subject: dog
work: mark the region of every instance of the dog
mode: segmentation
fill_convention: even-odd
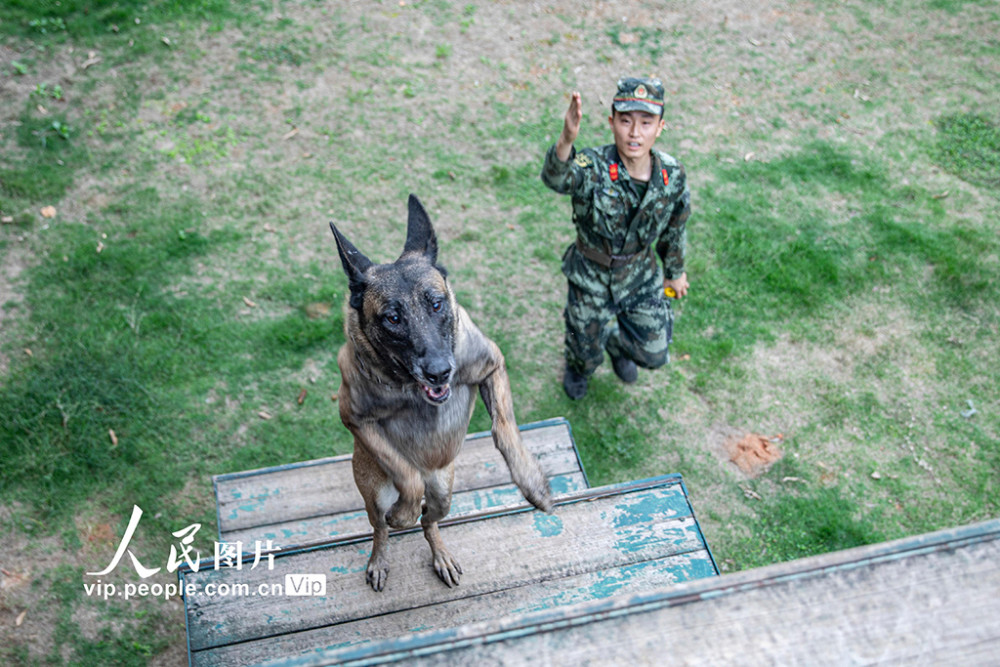
[[[552,509],[551,488],[535,457],[524,447],[515,419],[508,376],[500,348],[477,328],[465,310],[457,304],[444,268],[437,263],[438,243],[431,221],[416,195],[409,195],[407,233],[402,255],[392,264],[373,264],[330,222],[341,262],[349,283],[349,296],[345,309],[345,341],[336,358],[342,378],[338,401],[341,420],[354,436],[353,473],[373,529],[372,549],[365,576],[374,591],[383,591],[389,571],[387,545],[389,528],[405,528],[415,524],[418,517],[432,553],[434,571],[449,588],[458,585],[463,568],[443,544],[437,523],[450,512],[455,460],[467,433],[478,390],[492,421],[492,436],[522,494],[536,507],[548,513]]]

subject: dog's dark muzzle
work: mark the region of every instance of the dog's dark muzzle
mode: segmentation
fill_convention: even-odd
[[[452,364],[450,360],[438,359],[421,365],[419,380],[423,393],[429,402],[436,405],[440,405],[447,401],[451,393],[449,382],[452,375]]]

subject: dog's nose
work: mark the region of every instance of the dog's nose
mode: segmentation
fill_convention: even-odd
[[[441,386],[447,384],[451,375],[451,365],[442,360],[437,362],[431,362],[424,367],[424,375],[428,383],[432,385]]]

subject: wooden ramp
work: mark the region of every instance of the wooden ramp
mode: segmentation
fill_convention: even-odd
[[[1000,521],[994,520],[962,528],[822,555],[719,577],[698,580],[530,614],[401,637],[394,640],[286,659],[272,664],[301,667],[336,664],[367,665],[405,661],[407,665],[524,664],[565,665],[609,664],[774,665],[914,664],[995,665],[1000,663]]]
[[[566,420],[552,420],[522,427],[524,443],[538,456],[556,491],[556,508],[550,515],[533,509],[518,493],[488,433],[471,435],[457,462],[454,512],[441,525],[442,538],[465,570],[459,587],[447,588],[431,569],[430,552],[419,527],[391,534],[389,548],[391,568],[386,590],[375,594],[364,580],[371,543],[370,530],[353,483],[349,456],[216,477],[221,540],[250,542],[272,539],[279,547],[270,567],[246,554],[242,568],[215,569],[211,559],[179,571],[184,596],[191,665],[245,665],[271,661],[324,660],[328,652],[374,642],[406,640],[427,630],[441,630],[649,590],[718,574],[678,474],[592,490],[588,488]]]
[[[338,536],[371,532],[361,497],[353,479],[350,454],[275,467],[214,476],[220,542],[241,542],[252,549],[255,542],[269,540],[282,548],[325,541]],[[456,465],[454,493],[450,518],[523,501],[488,431],[468,435]],[[525,425],[520,429],[525,446],[535,454],[548,477],[553,491],[557,496],[589,487],[575,447],[568,422],[560,418]]]

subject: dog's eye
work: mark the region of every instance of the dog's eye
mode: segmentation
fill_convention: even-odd
[[[397,325],[402,321],[399,315],[395,313],[390,313],[383,316],[386,322],[392,325]]]
[[[443,307],[443,300],[438,299],[433,301],[431,305],[433,312],[440,312]]]

